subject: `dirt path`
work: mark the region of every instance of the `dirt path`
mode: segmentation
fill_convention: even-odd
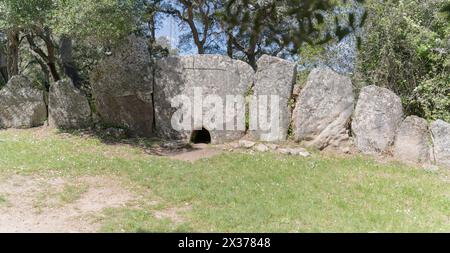
[[[223,152],[222,150],[205,144],[193,144],[192,146],[192,150],[172,155],[169,155],[168,157],[175,160],[178,160],[190,162],[194,162],[198,160],[203,159],[210,158],[220,154]]]
[[[0,232],[22,232],[26,233],[45,232],[53,233],[60,232],[78,233],[79,232],[96,232],[101,228],[95,218],[101,215],[101,211],[106,208],[124,206],[130,201],[134,199],[134,196],[126,190],[120,187],[120,183],[111,178],[103,177],[85,177],[74,180],[59,178],[50,179],[33,176],[23,176],[16,175],[6,178],[0,178]]]

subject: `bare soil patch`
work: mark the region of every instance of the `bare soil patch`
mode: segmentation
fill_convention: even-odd
[[[223,150],[204,144],[193,144],[191,149],[183,151],[185,152],[170,154],[167,156],[170,158],[176,160],[191,162],[194,162],[198,160],[209,158],[213,157],[222,153],[224,151]]]
[[[3,200],[0,204],[0,232],[9,232],[36,233],[42,232],[51,233],[67,232],[71,233],[88,232],[97,232],[101,224],[97,223],[95,218],[100,215],[103,209],[124,206],[135,198],[132,194],[125,189],[121,187],[117,180],[107,177],[85,177],[71,180],[62,178],[54,178],[50,179],[44,177],[15,175],[0,179],[0,194]],[[83,186],[82,190],[77,191],[77,186]]]

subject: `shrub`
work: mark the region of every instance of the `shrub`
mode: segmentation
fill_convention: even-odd
[[[445,15],[441,11],[447,2],[446,0],[425,1],[417,0],[407,0],[401,1],[391,0],[385,1],[371,0],[366,2],[366,7],[369,14],[366,25],[364,39],[359,51],[357,65],[356,82],[362,86],[372,84],[388,88],[397,93],[402,98],[407,114],[415,114],[431,120],[438,118],[450,119],[450,59],[450,26]]]

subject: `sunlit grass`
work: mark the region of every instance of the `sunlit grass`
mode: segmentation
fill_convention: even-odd
[[[396,163],[381,164],[366,157],[335,157],[316,154],[309,158],[290,157],[273,154],[259,154],[225,153],[216,157],[192,163],[187,163],[148,155],[139,148],[126,145],[105,144],[97,138],[49,134],[41,136],[32,130],[20,131],[0,131],[0,165],[3,174],[17,173],[70,176],[89,175],[116,175],[137,192],[145,189],[152,194],[136,206],[105,210],[102,220],[104,231],[115,232],[125,231],[130,232],[171,232],[175,231],[214,232],[421,232],[450,231],[450,189],[446,171],[434,173]],[[179,214],[184,220],[158,219],[154,213],[168,208],[188,205],[192,208]],[[69,200],[79,195],[76,188],[68,191]],[[156,198],[159,204],[153,207],[144,202]]]

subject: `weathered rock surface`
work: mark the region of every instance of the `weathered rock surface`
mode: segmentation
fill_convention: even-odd
[[[265,144],[270,150],[275,151],[280,147],[276,144],[272,143],[267,143]]]
[[[43,125],[47,117],[47,109],[44,100],[44,92],[34,87],[31,81],[26,76],[13,76],[9,81],[7,85],[0,90],[0,128],[29,128]]]
[[[450,123],[440,120],[436,120],[438,121],[433,122],[431,126],[432,136],[433,134],[434,154],[437,164],[445,166],[450,167]]]
[[[132,135],[148,137],[153,135],[153,102],[152,100],[153,86],[152,82],[153,76],[150,63],[150,55],[148,51],[148,47],[145,39],[133,36],[130,36],[124,43],[113,50],[112,55],[108,57],[97,66],[91,74],[92,87],[98,113],[105,124],[120,127],[124,127],[128,129]]]
[[[258,125],[257,130],[252,131],[252,135],[257,139],[263,141],[282,141],[286,140],[291,119],[291,108],[289,104],[292,96],[297,72],[297,65],[292,62],[275,57],[264,55],[257,61],[258,70],[256,74],[256,79],[254,89],[254,93],[260,100],[262,95],[268,96],[268,102],[266,105],[259,103],[258,108],[259,115],[263,112],[267,112],[267,120],[258,116]],[[264,127],[261,127],[261,123],[269,120],[277,115],[270,111],[271,104],[271,95],[279,96],[279,113],[278,117],[279,123],[279,127],[278,131],[263,131]]]
[[[295,137],[296,141],[305,141],[306,145],[323,149],[331,145],[336,147],[349,139],[349,134],[348,127],[352,113],[353,113],[355,100],[353,90],[352,82],[350,78],[339,74],[328,68],[316,68],[310,74],[308,80],[297,101],[293,120]]]
[[[254,80],[254,71],[249,65],[243,62],[235,60],[225,56],[215,55],[194,55],[196,56],[170,57],[158,61],[155,77],[155,104],[156,130],[159,136],[170,139],[190,140],[192,129],[199,130],[203,128],[209,131],[211,138],[211,142],[214,144],[237,140],[243,137],[245,133],[245,102],[235,104],[235,114],[222,113],[223,119],[226,123],[215,125],[220,127],[211,128],[204,123],[209,112],[215,106],[206,102],[208,96],[214,96],[221,99],[221,112],[226,112],[226,103],[233,103],[226,96],[244,96],[252,85]],[[172,116],[183,106],[176,108],[171,105],[171,100],[182,95],[189,101],[184,104],[186,110],[190,112],[190,116],[186,116],[189,128],[178,131],[172,127]],[[198,114],[203,117],[203,121],[198,117],[194,117],[194,103],[196,103],[204,110]],[[197,90],[201,89],[202,96],[198,97],[194,97],[194,91]],[[217,122],[221,122],[218,112],[214,118]],[[187,112],[182,115],[189,115]]]
[[[394,156],[398,159],[406,162],[421,163],[429,163],[431,160],[431,142],[430,133],[427,121],[423,119],[416,116],[410,116],[405,119],[400,125],[395,139],[394,150]]]
[[[260,152],[267,152],[271,149],[269,147],[265,145],[260,143],[261,144],[257,144],[254,148],[255,151]]]
[[[303,148],[282,148],[278,149],[278,151],[281,155],[282,154],[296,156],[308,157],[312,155],[308,152],[308,151]]]
[[[67,80],[62,80],[55,83],[50,86],[48,111],[49,109],[49,125],[53,127],[67,129],[76,129],[89,127],[92,123],[91,116],[91,110],[86,96],[79,90],[75,88],[71,81],[66,79]]]
[[[403,114],[401,99],[391,91],[387,89],[372,85],[363,88],[361,91],[352,122],[352,128],[355,138],[355,143],[358,149],[364,153],[372,154],[385,152],[393,143],[397,129],[402,120]]]
[[[240,147],[244,148],[249,149],[255,146],[256,144],[255,142],[246,140],[240,140],[239,143],[239,147]]]

